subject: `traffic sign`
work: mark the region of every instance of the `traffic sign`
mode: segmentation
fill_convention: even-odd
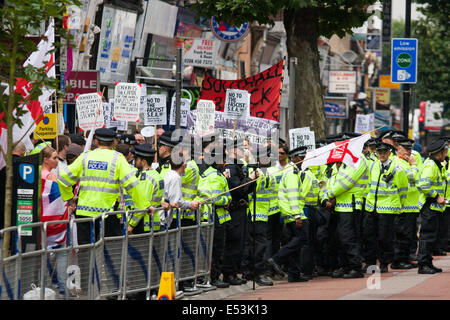
[[[392,58],[391,65],[391,82],[396,83],[417,83],[417,60],[418,40],[413,38],[392,38],[391,54]]]
[[[231,25],[223,21],[219,21],[213,16],[210,21],[211,30],[216,37],[222,41],[229,42],[235,42],[240,40],[244,38],[248,33],[250,29],[250,23],[246,22],[240,26]]]

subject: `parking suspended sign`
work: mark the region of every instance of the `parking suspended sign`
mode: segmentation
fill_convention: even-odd
[[[417,70],[418,40],[413,38],[393,38],[392,41],[391,54],[392,58],[391,65],[391,82],[396,83],[417,83]]]

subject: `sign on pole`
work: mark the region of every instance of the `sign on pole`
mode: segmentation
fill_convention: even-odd
[[[115,89],[114,99],[115,103],[114,108],[114,117],[118,120],[127,121],[131,121],[136,122],[139,118],[139,110],[141,102],[141,88],[140,84],[134,83],[125,83],[121,82],[116,84]]]
[[[391,65],[391,82],[396,83],[417,83],[417,72],[418,40],[413,38],[393,38],[392,41],[391,54],[392,58]]]
[[[197,103],[197,107],[195,127],[195,131],[198,136],[201,136],[214,133],[215,121],[215,103],[210,100],[199,100]]]
[[[76,97],[76,106],[79,125],[80,128],[85,131],[100,128],[104,125],[104,118],[103,113],[101,93],[97,92],[98,93],[93,93],[83,94]],[[98,116],[96,111],[100,109],[100,113]]]
[[[190,110],[190,106],[191,100],[189,99],[184,98],[180,98],[180,126],[185,127],[186,127],[187,123],[187,115]],[[175,94],[172,98],[171,104],[170,117],[169,125],[175,125],[176,119],[176,99]]]
[[[355,128],[354,132],[357,133],[362,133],[369,132],[373,130],[374,130],[374,122],[375,118],[374,117],[374,113],[370,113],[372,114],[362,115],[364,114],[358,114],[356,115]]]
[[[166,99],[166,96],[163,94],[154,94],[146,96],[146,102],[147,102],[145,111],[144,116],[144,123],[147,127],[147,125],[165,125],[167,122]]]
[[[225,117],[229,119],[236,120],[241,120],[246,118],[250,116],[250,93],[245,90],[231,89],[227,89],[226,94],[224,109]]]
[[[292,150],[301,146],[305,146],[309,149],[307,150],[311,150],[315,149],[315,135],[314,131],[310,131],[310,127],[306,127],[302,128],[289,129],[290,146],[290,150]]]
[[[399,83],[392,83],[391,80],[391,75],[389,74],[384,74],[379,76],[379,86],[380,88],[395,89],[400,89],[400,85],[401,86]]]
[[[356,71],[329,71],[329,86],[328,91],[331,93],[356,93]]]
[[[41,138],[44,139],[54,139],[58,135],[57,130],[57,114],[55,113],[45,113],[43,119],[37,124],[35,129],[34,132],[34,138],[37,139]]]
[[[219,46],[219,41],[215,40],[201,39],[196,39],[188,38],[183,41],[183,59],[184,65],[196,66],[200,67],[209,68],[214,68],[216,61],[217,54]]]

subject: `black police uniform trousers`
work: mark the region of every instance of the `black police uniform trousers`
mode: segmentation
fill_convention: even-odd
[[[439,214],[438,217],[438,223],[439,227],[438,231],[437,240],[433,251],[447,251],[447,245],[449,238],[448,239],[449,220],[449,216],[450,208],[446,207],[445,211]]]
[[[410,260],[410,251],[411,245],[417,237],[414,233],[416,226],[416,214],[412,212],[403,212],[403,213],[396,215],[394,222],[395,235],[394,250],[394,257],[393,261],[397,263],[403,262],[407,264]]]
[[[281,212],[279,211],[275,213],[268,216],[267,229],[267,247],[265,255],[265,259],[269,258],[279,251],[281,244],[281,236],[283,225],[281,219]]]
[[[412,217],[410,218],[414,220],[413,229],[411,232],[410,238],[411,240],[409,248],[410,260],[416,260],[414,259],[410,259],[415,256],[416,256],[418,248],[418,240],[419,242],[418,233],[420,221],[418,212],[414,213],[411,213]]]
[[[316,267],[317,266],[327,271],[332,271],[338,269],[338,243],[337,224],[338,216],[331,208],[332,212],[325,208],[319,208],[318,210],[324,219],[324,223],[318,226],[317,231],[317,252],[315,258]]]
[[[433,250],[435,247],[438,238],[439,226],[439,215],[443,214],[430,208],[432,201],[431,199],[427,199],[426,203],[425,203],[420,212],[421,223],[420,230],[419,242],[418,247],[418,261],[419,267],[424,266],[431,266],[433,257],[432,256]]]
[[[377,257],[381,264],[389,264],[393,261],[394,251],[394,221],[397,214],[380,214],[374,210],[373,212],[366,212],[363,225],[363,239],[365,250],[364,254],[366,265],[376,265]]]
[[[216,212],[214,212],[214,226],[213,245],[211,267],[211,281],[213,282],[216,280],[218,280],[222,272],[223,260],[225,244],[225,231],[229,222],[229,220],[221,224],[218,217]]]
[[[315,265],[314,260],[316,244],[317,224],[318,226],[317,220],[317,216],[316,209],[311,206],[307,206],[308,210],[307,216],[308,220],[307,227],[308,225],[307,236],[307,240],[306,244],[302,246],[301,251],[301,256],[302,272],[306,275],[312,275]]]
[[[250,276],[256,277],[264,274],[268,271],[268,267],[264,257],[266,251],[267,243],[267,221],[252,221],[253,217],[250,212],[247,217],[247,228],[245,246],[243,258],[242,263],[242,268],[246,276]]]
[[[245,247],[245,236],[247,221],[246,213],[247,209],[246,207],[241,207],[230,211],[231,220],[226,224],[225,233],[224,255],[222,269],[224,277],[231,276],[235,276],[239,273],[241,273],[241,263],[243,254]]]
[[[285,229],[288,242],[280,248],[280,250],[274,255],[272,257],[275,262],[280,265],[283,264],[287,265],[288,276],[294,278],[299,277],[302,271],[302,258],[301,251],[303,247],[307,244],[309,235],[309,222],[306,218],[306,220],[302,220],[302,227],[298,228],[296,226],[296,221],[290,222],[285,224]]]
[[[361,257],[359,240],[358,238],[361,215],[360,212],[356,210],[352,212],[336,212],[337,217],[337,230],[341,255],[342,259],[341,265],[344,269],[345,273],[351,270],[361,271],[362,263]]]

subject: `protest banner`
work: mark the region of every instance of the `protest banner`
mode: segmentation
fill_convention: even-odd
[[[144,123],[147,127],[147,125],[163,125],[167,124],[166,96],[163,94],[154,94],[146,96],[146,102],[147,102],[144,114]]]
[[[139,112],[141,101],[141,88],[140,84],[134,83],[125,83],[121,82],[116,84],[115,89],[114,99],[115,103],[114,108],[114,116],[116,120],[129,121],[135,122],[139,120]]]
[[[373,113],[365,115],[361,114],[357,114],[356,117],[355,124],[355,128],[354,132],[357,133],[362,133],[369,132],[373,130],[374,130],[374,123],[375,119],[374,117],[374,113]]]
[[[120,121],[115,119],[114,116],[114,99],[110,99],[108,103],[103,103],[104,114],[105,122],[105,127],[108,128],[116,128],[121,131],[126,131],[127,129],[127,122],[125,121]]]
[[[212,78],[207,73],[202,83],[200,95],[200,99],[209,100],[214,101],[217,107],[216,111],[224,111],[225,102],[227,89],[235,89],[246,90],[251,94],[250,105],[250,116],[254,117],[263,118],[270,120],[279,121],[279,110],[281,98],[281,91],[283,75],[284,60],[281,61],[264,71],[248,78],[236,80],[224,80]]]
[[[315,134],[312,130],[311,132],[308,126],[303,128],[299,128],[291,129],[289,130],[290,146],[290,150],[292,150],[301,146],[305,146],[308,147],[308,150],[314,150],[315,148]]]
[[[266,143],[269,137],[270,138],[277,142],[278,137],[274,137],[274,134],[278,134],[279,123],[275,121],[262,118],[253,117],[249,117],[244,120],[236,120],[236,130],[234,130],[234,121],[226,118],[225,117],[223,112],[215,111],[214,116],[214,131],[220,135],[221,138],[232,139],[233,135],[233,131],[235,131],[235,139],[242,141],[246,137],[251,144],[256,144],[260,145]],[[197,110],[193,110],[188,113],[187,120],[187,126],[191,135],[196,135],[195,126],[197,115]]]
[[[202,136],[214,133],[215,117],[215,105],[213,101],[205,100],[199,100],[197,104],[197,110],[196,114],[197,116],[195,124],[195,131],[198,136]]]
[[[84,131],[91,130],[103,127],[104,123],[104,118],[103,113],[101,92],[94,93],[82,94],[76,97],[76,105],[78,120],[78,126]],[[98,117],[97,112],[100,108],[100,113]]]
[[[249,107],[250,103],[250,95],[247,91],[243,90],[231,89],[227,89],[226,94],[224,109],[224,113],[226,118],[234,120],[244,119],[250,115]]]
[[[180,100],[180,126],[185,127],[187,126],[187,115],[190,109],[190,99],[182,98]],[[176,98],[174,94],[171,101],[170,120],[169,124],[171,125],[175,125],[176,119]]]

